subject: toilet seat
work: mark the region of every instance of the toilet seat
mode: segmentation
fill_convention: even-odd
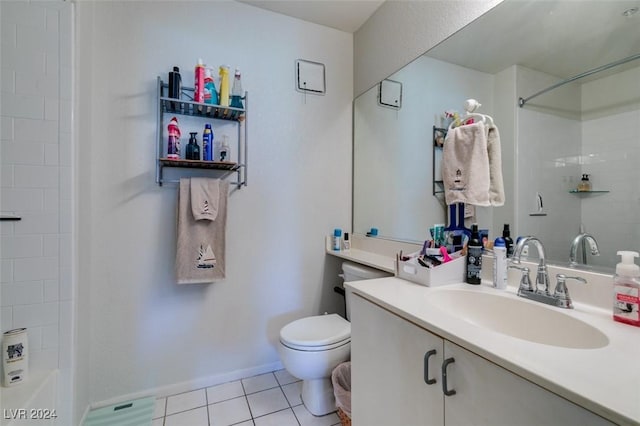
[[[280,340],[283,345],[292,349],[304,351],[324,351],[333,349],[344,345],[350,343],[350,336],[351,330],[350,323],[343,318],[336,314],[330,314],[303,318],[292,322],[281,329],[280,334]]]

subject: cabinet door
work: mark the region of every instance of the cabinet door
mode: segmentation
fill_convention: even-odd
[[[445,397],[445,426],[466,426],[470,425],[507,426],[577,425],[581,426],[594,425],[613,425],[605,419],[514,374],[450,342],[445,341],[445,359],[454,358],[454,362],[448,366],[447,375],[448,388],[456,391],[455,395]]]
[[[354,426],[406,426],[443,425],[443,398],[440,373],[442,361],[443,345],[442,339],[379,307],[354,294],[350,305],[352,334],[351,340],[352,398],[352,420]],[[427,357],[428,377],[424,374],[425,357],[426,353],[432,354]],[[425,380],[437,380],[432,384],[427,384]]]

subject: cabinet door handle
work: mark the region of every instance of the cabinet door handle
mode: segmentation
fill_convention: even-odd
[[[432,356],[436,354],[436,350],[434,349],[425,353],[424,358],[424,380],[427,385],[431,385],[436,383],[436,379],[434,378],[429,378],[429,358]]]
[[[447,396],[451,396],[456,394],[456,391],[453,389],[448,389],[447,376],[447,369],[448,365],[454,363],[456,359],[452,358],[448,358],[443,361],[442,368],[442,380],[443,378],[442,385],[443,393]]]

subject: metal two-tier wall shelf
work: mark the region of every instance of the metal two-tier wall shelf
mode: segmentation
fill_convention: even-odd
[[[236,181],[230,183],[239,189],[247,185],[248,151],[247,117],[248,105],[248,93],[245,92],[243,100],[244,108],[239,108],[194,102],[186,99],[193,99],[194,88],[182,87],[181,99],[168,98],[168,84],[163,82],[159,76],[157,82],[157,99],[158,107],[156,156],[157,160],[156,171],[156,183],[161,186],[165,183],[176,183],[180,180],[168,180],[164,178],[164,168],[212,170],[216,172],[215,177],[225,178],[235,174]],[[179,159],[170,159],[163,156],[166,139],[164,131],[169,113],[178,116],[188,116],[204,120],[220,120],[235,123],[237,131],[237,162],[227,161],[207,161]],[[184,134],[181,139],[185,140]],[[183,146],[187,145],[182,142]]]

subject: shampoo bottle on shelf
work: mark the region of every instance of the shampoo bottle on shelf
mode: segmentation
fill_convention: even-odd
[[[614,321],[636,326],[640,327],[640,267],[634,263],[634,258],[639,256],[638,252],[630,251],[618,251],[617,254],[621,256],[622,260],[616,267],[616,272],[613,282],[614,291],[613,310],[613,317]]]
[[[493,274],[493,286],[498,289],[506,289],[507,285],[507,249],[505,240],[499,236],[494,242],[493,253],[494,251]]]
[[[205,99],[204,88],[205,69],[205,65],[203,64],[202,59],[199,59],[197,64],[195,68],[194,83],[194,102],[203,103]]]
[[[204,77],[204,103],[209,104],[218,105],[218,96],[214,81],[213,75],[213,71],[210,67],[206,67]]]
[[[168,131],[167,154],[167,158],[170,159],[176,160],[180,159],[180,138],[181,134],[180,130],[178,126],[178,121],[176,117],[173,117],[170,121],[167,127]]]
[[[203,149],[202,147],[203,155],[203,161],[214,161],[213,154],[213,149],[214,135],[210,124],[206,124],[203,133]]]
[[[467,250],[466,273],[466,283],[477,285],[481,283],[482,252],[483,248],[479,235],[478,226],[475,222],[472,226],[471,236],[468,243]]]
[[[179,67],[174,66],[172,72],[169,72],[168,79],[168,98],[180,99],[181,93],[181,76],[179,71]]]
[[[225,65],[219,66],[219,79],[220,89],[219,104],[222,106],[229,106],[229,98],[230,94],[229,87],[229,67]]]

